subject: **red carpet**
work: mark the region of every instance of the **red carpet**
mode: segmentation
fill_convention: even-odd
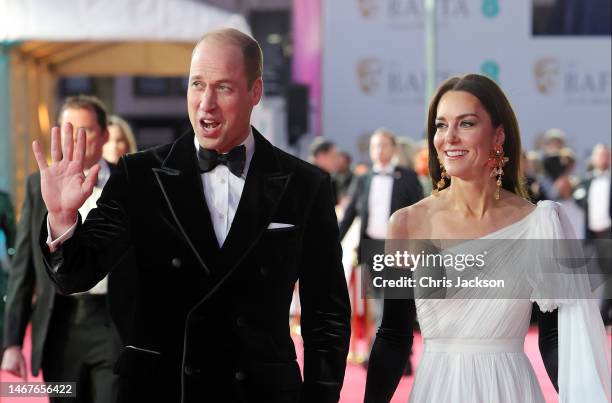
[[[539,380],[547,402],[551,403],[558,401],[557,394],[549,380],[540,357],[537,345],[537,329],[531,328],[527,336],[525,343],[525,350],[534,368]],[[348,365],[343,389],[341,395],[341,403],[359,403],[363,401],[363,397],[366,377],[366,371],[360,366]],[[414,377],[404,377],[401,382],[392,400],[392,403],[406,403],[407,401]],[[48,398],[16,398],[0,397],[1,403],[38,403],[47,402]],[[417,369],[422,347],[422,341],[419,334],[415,335],[414,352],[412,357],[413,367]],[[15,382],[20,380],[0,370],[0,381],[5,382]],[[30,349],[29,328],[26,336],[25,351],[27,361],[29,365]],[[301,343],[297,339],[298,357],[301,361],[302,356]],[[41,377],[33,379],[29,377],[28,381],[42,381]]]

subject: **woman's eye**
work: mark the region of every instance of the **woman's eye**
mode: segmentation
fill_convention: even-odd
[[[440,130],[446,127],[447,126],[443,123],[439,122],[438,123],[437,122],[435,126],[436,128],[436,129]]]
[[[468,121],[463,121],[462,123],[461,121],[461,126],[464,127],[470,127],[474,126],[474,122]]]

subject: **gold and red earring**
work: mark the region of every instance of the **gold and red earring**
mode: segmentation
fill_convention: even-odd
[[[494,196],[495,200],[499,200],[500,196],[500,192],[502,185],[502,177],[504,173],[503,168],[509,160],[509,158],[504,156],[504,152],[503,148],[501,144],[496,144],[492,150],[490,151],[489,158],[487,163],[490,168],[492,168],[491,177],[497,177],[496,182],[496,190]]]
[[[439,156],[438,155],[438,160],[440,168],[440,178],[438,182],[436,183],[436,187],[435,191],[438,192],[444,188],[446,184],[446,179],[450,179],[450,177],[446,171],[444,166],[441,161]]]

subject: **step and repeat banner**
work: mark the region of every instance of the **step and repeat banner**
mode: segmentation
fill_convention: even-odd
[[[610,0],[581,0],[581,4],[588,8],[579,12],[556,9],[554,0],[436,0],[437,69],[436,85],[452,75],[473,72],[486,74],[496,80],[507,94],[519,118],[524,148],[533,149],[538,136],[548,128],[560,128],[568,134],[568,145],[574,149],[581,160],[585,158],[595,143],[610,143],[611,130],[611,39],[608,26],[603,28],[604,35],[583,30],[570,20],[578,14],[586,27],[594,27],[593,21],[609,10]],[[322,17],[323,25],[322,133],[353,154],[358,161],[367,161],[367,138],[377,127],[386,127],[401,135],[417,140],[423,138],[426,109],[425,90],[425,12],[423,0],[324,0]],[[550,20],[559,22],[541,27],[542,18],[534,21],[534,14],[547,12]],[[548,4],[548,9],[537,8],[543,3]],[[608,4],[603,12],[597,6]]]

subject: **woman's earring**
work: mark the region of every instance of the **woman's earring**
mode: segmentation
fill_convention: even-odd
[[[435,191],[438,192],[444,188],[446,184],[446,179],[450,179],[450,177],[446,171],[439,157],[438,158],[440,169],[440,180],[437,182]]]
[[[496,182],[495,200],[499,200],[500,196],[500,190],[502,186],[502,177],[504,173],[503,168],[509,160],[509,158],[504,156],[504,152],[503,148],[501,144],[496,144],[490,152],[488,162],[488,166],[492,168],[491,177],[497,177]]]

